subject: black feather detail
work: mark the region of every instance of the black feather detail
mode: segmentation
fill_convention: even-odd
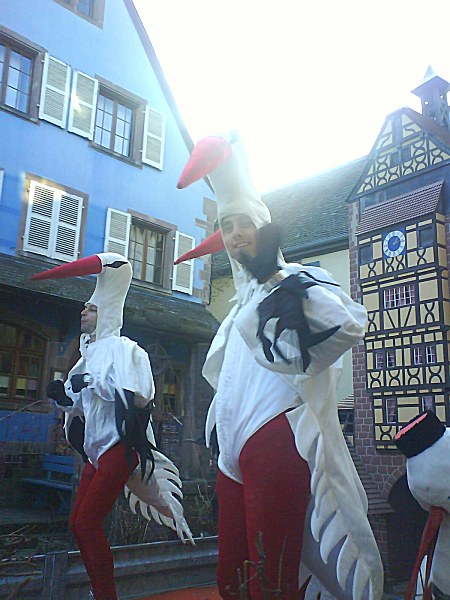
[[[125,261],[121,261],[117,260],[112,263],[104,265],[107,267],[114,268],[119,268],[128,263]]]
[[[308,297],[308,288],[319,284],[312,278],[300,275],[291,275],[282,281],[278,287],[258,305],[259,324],[257,334],[262,344],[264,354],[269,362],[274,363],[274,356],[271,349],[288,365],[292,362],[281,351],[278,345],[278,340],[282,332],[287,329],[293,330],[297,332],[302,360],[303,372],[307,369],[311,361],[309,349],[332,336],[340,329],[339,325],[321,332],[312,333],[304,313],[303,300]],[[273,345],[264,333],[264,328],[271,318],[279,318],[276,325]]]
[[[135,393],[125,389],[123,390],[129,408],[126,407],[122,398],[116,389],[115,392],[115,415],[116,425],[120,438],[125,444],[127,460],[131,468],[131,459],[133,449],[138,454],[141,471],[141,476],[143,480],[145,474],[147,461],[149,460],[151,464],[150,472],[146,479],[148,481],[153,473],[155,466],[155,462],[153,454],[153,450],[157,450],[155,446],[148,440],[146,432],[150,419],[151,413],[150,402],[146,407],[140,408],[136,407],[134,401]]]

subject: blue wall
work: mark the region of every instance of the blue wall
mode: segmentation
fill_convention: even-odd
[[[0,110],[0,166],[5,172],[2,196],[0,200],[0,253],[14,254],[20,217],[25,172],[36,175],[88,194],[89,198],[83,254],[86,256],[103,250],[106,208],[111,207],[126,211],[130,208],[168,222],[175,223],[180,231],[194,236],[197,244],[204,238],[204,230],[195,225],[195,218],[203,218],[203,196],[213,197],[210,189],[201,181],[182,191],[176,190],[176,183],[189,156],[188,151],[137,34],[123,0],[106,0],[103,28],[95,26],[52,0],[0,0],[0,23],[6,27],[46,49],[50,55],[89,75],[102,77],[132,93],[145,98],[148,105],[166,114],[166,134],[163,172],[145,164],[138,168],[90,147],[88,140],[42,120],[37,124]],[[202,287],[198,272],[201,264],[197,264],[194,276],[194,287]],[[181,294],[183,298],[199,302],[196,298]]]

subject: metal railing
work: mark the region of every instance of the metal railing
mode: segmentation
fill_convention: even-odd
[[[122,600],[129,600],[163,592],[211,585],[216,581],[217,547],[217,536],[196,538],[196,546],[184,545],[178,541],[159,542],[126,546],[112,547],[115,566],[115,578],[118,596]],[[0,597],[6,600],[78,600],[89,597],[90,584],[79,551],[63,551],[36,556],[22,564],[17,562],[0,565]]]

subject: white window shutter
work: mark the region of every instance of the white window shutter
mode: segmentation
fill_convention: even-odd
[[[98,90],[98,81],[95,79],[79,71],[74,71],[72,86],[68,126],[68,131],[75,133],[90,140],[93,140]]]
[[[55,203],[55,189],[31,180],[30,187],[28,209],[26,221],[23,247],[24,251],[31,251],[46,256],[51,256],[51,242],[52,220]]]
[[[78,252],[80,233],[83,204],[83,198],[62,192],[61,191],[58,206],[57,220],[55,224],[54,237],[54,250],[52,256],[61,260],[70,261],[78,258]]]
[[[131,214],[114,209],[108,207],[106,220],[104,252],[116,252],[128,258],[129,239],[131,222]]]
[[[191,259],[174,266],[173,273],[173,278],[172,289],[192,295],[193,287],[193,280],[194,260]],[[195,240],[192,236],[175,231],[175,242],[174,255],[176,259],[192,249],[195,244]]]
[[[57,59],[46,54],[44,61],[43,75],[39,111],[39,118],[44,119],[54,124],[64,128],[66,124],[70,85],[70,67],[65,63]]]
[[[148,106],[146,107],[145,116],[143,141],[142,156],[142,162],[155,167],[161,170],[163,169],[164,145],[165,141],[165,115]]]

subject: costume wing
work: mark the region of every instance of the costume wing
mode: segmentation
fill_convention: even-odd
[[[170,459],[158,451],[153,450],[155,469],[148,480],[151,467],[150,463],[146,469],[147,473],[143,477],[139,466],[131,475],[125,487],[124,492],[132,511],[136,514],[138,505],[142,515],[148,520],[154,519],[159,524],[164,524],[175,531],[183,543],[188,541],[195,545],[190,529],[185,518],[181,501],[183,497],[182,488],[182,483],[179,477],[179,471]],[[151,422],[147,429],[147,435],[151,444],[155,443]]]
[[[330,593],[342,600],[380,600],[383,593],[383,570],[378,550],[366,515],[367,501],[362,487],[340,431],[333,431],[331,418],[327,424],[326,431],[328,435],[322,435],[311,406],[306,404],[286,414],[293,429],[299,454],[307,460],[311,471],[311,497],[305,531],[302,559],[308,569],[320,580]]]

